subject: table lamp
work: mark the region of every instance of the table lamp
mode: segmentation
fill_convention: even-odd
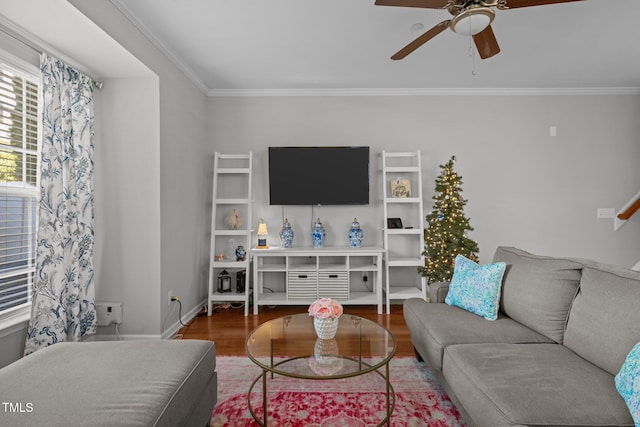
[[[267,242],[268,232],[267,227],[263,220],[261,219],[260,219],[257,232],[258,239],[258,243],[256,247],[258,249],[264,249],[268,248]]]

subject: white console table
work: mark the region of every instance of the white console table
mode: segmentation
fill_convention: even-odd
[[[286,249],[282,248],[252,249],[251,254],[253,261],[253,313],[258,314],[259,305],[306,305],[321,297],[330,297],[345,305],[377,305],[379,314],[383,313],[382,268],[382,258],[385,250],[380,247],[363,247],[359,248],[341,247],[327,247],[321,248],[302,247]],[[284,285],[271,293],[264,285],[266,277],[271,276],[271,281]],[[366,274],[368,282],[362,281]]]

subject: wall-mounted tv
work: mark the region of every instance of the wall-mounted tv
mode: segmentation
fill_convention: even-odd
[[[369,147],[355,146],[329,146],[325,147],[269,147],[269,188],[271,205],[363,205],[369,203]]]

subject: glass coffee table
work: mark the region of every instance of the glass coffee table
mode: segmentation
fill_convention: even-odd
[[[370,320],[344,313],[339,319],[339,327],[334,339],[322,340],[317,338],[313,324],[313,319],[306,312],[282,317],[265,322],[253,330],[249,335],[246,342],[246,352],[249,358],[262,369],[262,373],[252,382],[247,395],[248,406],[252,416],[260,426],[267,426],[268,380],[276,375],[292,378],[319,380],[331,380],[355,377],[367,374],[378,375],[384,379],[384,394],[386,401],[386,413],[378,425],[388,424],[395,405],[395,393],[389,379],[389,364],[396,350],[395,338],[386,328]],[[262,386],[262,419],[254,410],[251,400],[252,391],[261,380]]]

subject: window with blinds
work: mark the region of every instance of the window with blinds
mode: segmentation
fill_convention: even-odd
[[[38,84],[35,77],[15,69],[0,60],[0,318],[7,314],[29,305],[34,272],[36,217],[36,200],[39,132],[38,131]]]

